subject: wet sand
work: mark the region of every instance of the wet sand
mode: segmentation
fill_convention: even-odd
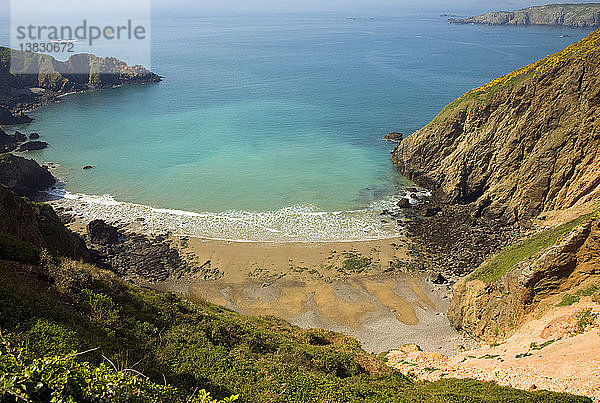
[[[173,244],[179,246],[186,256],[195,260],[200,265],[218,270],[221,277],[215,280],[188,278],[163,282],[155,287],[174,291],[187,298],[212,302],[249,315],[273,315],[305,328],[323,328],[340,332],[356,337],[365,350],[377,353],[390,350],[407,343],[416,343],[425,348],[449,354],[456,352],[461,346],[472,345],[472,341],[466,339],[451,327],[445,315],[448,304],[448,287],[430,283],[426,274],[407,273],[406,239],[400,239],[339,243],[249,243],[173,237]]]

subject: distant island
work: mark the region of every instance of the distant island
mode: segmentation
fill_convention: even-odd
[[[557,26],[577,28],[595,28],[600,26],[600,3],[589,3],[587,4],[555,4],[531,7],[515,11],[503,11],[489,12],[478,16],[461,19],[449,19],[449,23],[462,24],[503,25],[525,26],[530,25]]]

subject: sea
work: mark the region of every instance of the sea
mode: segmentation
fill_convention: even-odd
[[[410,135],[431,121],[446,104],[471,89],[561,49],[587,35],[589,31],[544,27],[498,27],[450,24],[436,11],[382,14],[375,12],[348,14],[340,12],[243,15],[186,15],[175,18],[152,15],[152,71],[165,77],[162,83],[130,86],[70,95],[29,113],[36,121],[18,129],[27,133],[38,132],[50,148],[26,154],[42,163],[53,163],[61,185],[52,195],[66,199],[79,216],[117,221],[138,220],[151,231],[160,229],[193,236],[240,241],[291,242],[320,242],[377,239],[397,237],[404,229],[395,220],[381,214],[383,210],[392,210],[398,199],[411,196],[405,189],[411,184],[394,170],[390,153],[396,145],[383,140],[384,134],[394,131]]]

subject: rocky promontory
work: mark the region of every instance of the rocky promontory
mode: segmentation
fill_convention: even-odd
[[[515,11],[499,11],[486,13],[475,17],[457,19],[453,18],[449,19],[449,22],[457,24],[511,25],[516,26],[538,25],[553,26],[560,26],[576,28],[596,28],[600,26],[600,4],[553,4],[549,5],[531,7]]]
[[[110,57],[103,58],[90,54],[75,54],[66,61],[59,61],[48,55],[18,51],[0,47],[0,124],[18,124],[32,121],[24,112],[38,105],[57,100],[59,96],[67,93],[98,89],[109,88],[126,84],[149,83],[161,82],[162,77],[153,73],[140,65],[130,66],[120,60]]]
[[[24,196],[33,199],[38,192],[50,188],[55,184],[56,180],[52,174],[46,169],[42,167],[35,161],[16,156],[7,152],[6,154],[0,154],[0,183],[16,193],[20,196]]]
[[[515,71],[469,92],[446,106],[431,123],[402,141],[393,152],[393,162],[402,174],[419,184],[444,195],[449,202],[474,206],[474,215],[505,219],[507,222],[526,221],[545,211],[567,208],[591,200],[600,193],[600,31],[595,31],[586,38],[547,58]]]

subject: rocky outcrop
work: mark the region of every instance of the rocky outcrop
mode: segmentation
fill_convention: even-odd
[[[64,226],[50,205],[32,203],[20,197],[5,186],[0,185],[0,258],[6,258],[17,245],[30,245],[39,250],[48,249],[51,253],[80,260],[85,260],[90,256],[82,239]]]
[[[400,142],[403,138],[403,134],[399,132],[390,132],[384,136],[384,139],[389,141],[396,142]]]
[[[56,180],[48,170],[40,166],[37,162],[8,153],[6,154],[0,154],[0,184],[4,185],[19,195],[30,198],[34,198],[39,191],[47,189],[51,187],[55,184]]]
[[[475,205],[475,215],[502,218],[510,222],[527,220],[545,211],[566,208],[592,199],[600,193],[600,32],[596,31],[562,51],[475,89],[449,104],[430,124],[402,141],[393,152],[393,161],[401,173],[421,185],[444,194],[449,202]]]
[[[103,58],[88,54],[75,54],[66,61],[58,61],[51,56],[27,52],[23,52],[0,47],[0,124],[30,123],[31,119],[23,112],[38,105],[57,100],[57,96],[64,93],[106,88],[127,84],[160,82],[163,78],[138,65],[132,67],[121,61],[112,57]]]
[[[152,283],[156,283],[172,278],[178,278],[185,274],[194,274],[200,269],[189,263],[182,257],[177,249],[171,246],[170,242],[163,237],[150,238],[141,234],[123,232],[101,220],[94,220],[88,224],[86,237],[89,247],[92,251],[93,259],[98,266],[114,272],[121,277],[133,281],[142,281]]]
[[[479,339],[490,342],[505,338],[511,335],[521,323],[526,314],[534,310],[542,300],[552,295],[570,290],[591,276],[600,274],[600,220],[596,218],[578,226],[561,241],[538,255],[519,263],[512,269],[501,277],[487,284],[481,280],[468,277],[456,283],[448,314],[449,320],[458,328],[466,331],[471,335]]]
[[[600,26],[600,4],[554,4],[550,5],[532,7],[511,12],[505,11],[491,12],[478,16],[462,19],[449,19],[450,23],[465,24],[506,25],[520,26],[533,25],[560,26],[578,28],[594,28]]]
[[[23,152],[41,150],[46,148],[49,146],[47,142],[41,141],[30,141],[20,145],[16,151]]]
[[[0,153],[10,152],[18,149],[20,151],[30,151],[26,149],[30,147],[22,147],[26,144],[22,144],[27,140],[27,136],[20,132],[16,132],[13,134],[8,134],[0,128]],[[44,143],[47,148],[48,144]],[[20,148],[25,148],[23,150]]]
[[[8,125],[12,125],[30,123],[33,119],[23,113],[19,111],[14,113],[8,108],[4,106],[0,106],[0,124]],[[7,103],[12,104],[16,103],[12,99]],[[5,95],[5,96],[1,98],[7,99],[11,99]]]

